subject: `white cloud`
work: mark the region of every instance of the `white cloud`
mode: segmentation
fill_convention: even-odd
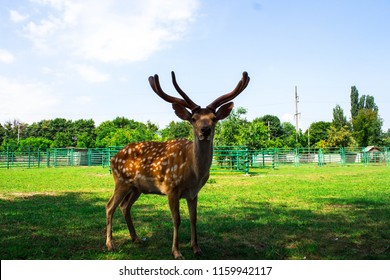
[[[10,18],[12,22],[19,23],[24,21],[28,19],[29,17],[29,15],[22,14],[15,10],[10,10]]]
[[[77,64],[72,67],[78,72],[78,73],[81,77],[84,80],[90,83],[99,83],[108,81],[110,76],[108,74],[102,73],[90,66],[79,64]]]
[[[3,76],[0,76],[0,121],[3,122],[10,119],[18,118],[25,122],[29,122],[39,120],[46,117],[45,114],[58,102],[57,98],[52,95],[51,88],[44,84],[37,82],[13,80]]]
[[[132,1],[90,0],[80,1],[58,0],[34,0],[40,13],[37,13],[38,19],[30,20],[24,27],[25,34],[34,44],[38,48],[44,51],[60,51],[70,53],[81,58],[105,62],[122,61],[132,62],[146,59],[155,52],[168,46],[173,42],[182,38],[193,20],[198,6],[197,0],[171,0],[167,1],[155,0]]]
[[[8,64],[12,63],[14,60],[14,55],[8,51],[3,49],[0,49],[0,62],[2,62]]]

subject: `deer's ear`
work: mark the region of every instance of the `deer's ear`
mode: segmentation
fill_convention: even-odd
[[[234,103],[232,102],[228,102],[230,103],[225,104],[218,109],[216,113],[217,120],[222,120],[229,116],[234,106]]]
[[[190,122],[191,122],[191,118],[192,116],[190,112],[183,106],[179,104],[175,103],[173,103],[172,106],[175,112],[175,113],[180,119],[189,121]]]

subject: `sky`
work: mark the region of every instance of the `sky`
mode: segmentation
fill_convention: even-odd
[[[150,88],[148,76],[159,74],[162,89],[172,95],[178,95],[172,85],[170,72],[175,71],[178,84],[195,102],[204,107],[221,95],[232,91],[242,76],[242,72],[247,71],[251,79],[247,89],[234,99],[235,106],[247,109],[246,119],[251,120],[268,114],[278,116],[282,122],[290,122],[295,125],[295,86],[298,94],[299,128],[305,131],[311,123],[319,121],[332,121],[332,109],[339,104],[350,119],[350,86],[356,86],[360,95],[374,95],[385,132],[390,128],[390,0],[329,0],[325,1],[249,0],[82,0],[0,0],[0,123],[15,119],[30,124],[44,119],[63,118],[74,120],[94,118],[96,124],[121,116],[143,122],[150,121],[164,128],[170,121],[178,121],[170,105],[158,97]]]

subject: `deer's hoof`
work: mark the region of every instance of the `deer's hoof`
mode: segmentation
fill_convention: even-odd
[[[174,258],[174,259],[179,260],[184,260],[184,258],[180,252],[178,251],[174,251],[176,252],[172,252],[172,254]]]
[[[195,249],[193,249],[193,251],[195,256],[201,256],[202,254],[202,252],[200,248],[199,247]]]
[[[115,251],[115,249],[114,245],[112,241],[107,241],[106,244],[108,251]]]
[[[147,239],[145,238],[138,238],[138,237],[132,240],[134,243],[143,243],[147,241]]]

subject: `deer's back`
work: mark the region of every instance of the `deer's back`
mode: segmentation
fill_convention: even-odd
[[[190,163],[192,159],[191,154],[193,142],[183,139],[177,139],[166,142],[147,142],[131,143],[118,152],[111,160],[111,168],[115,181],[123,185],[127,185],[137,187],[142,193],[149,193],[166,194],[182,184],[189,184],[185,181],[191,178],[191,172]]]

